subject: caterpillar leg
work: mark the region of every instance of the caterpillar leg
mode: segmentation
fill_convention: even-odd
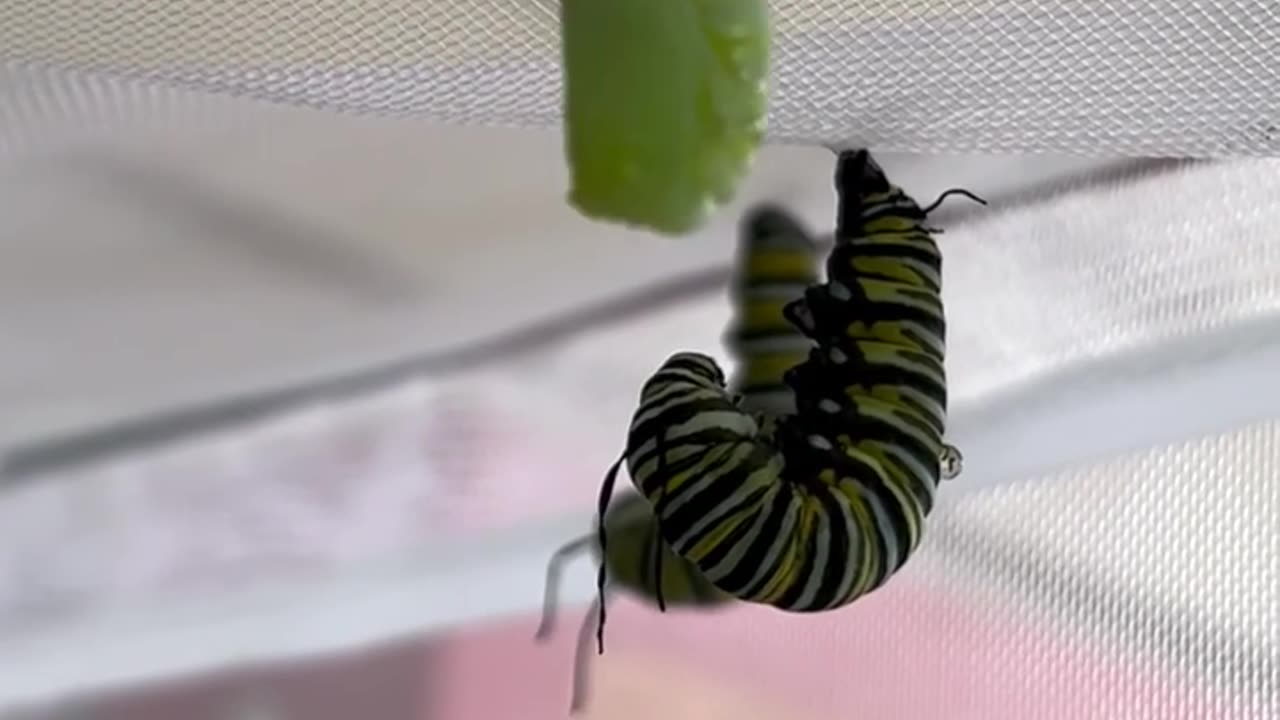
[[[962,473],[963,469],[963,456],[960,450],[953,445],[947,444],[943,448],[940,460],[941,474],[942,480],[949,480],[954,479]]]

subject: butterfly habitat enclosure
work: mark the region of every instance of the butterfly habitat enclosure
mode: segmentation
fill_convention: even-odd
[[[694,233],[674,239],[582,219],[564,203],[558,6],[549,0],[330,0],[98,3],[0,0],[0,718],[555,718],[567,712],[577,625],[595,591],[592,563],[579,559],[563,577],[558,630],[548,644],[533,643],[547,560],[558,545],[591,529],[599,479],[620,450],[641,383],[672,351],[703,350],[729,362],[720,340],[732,312],[725,296],[739,216],[757,200],[788,205],[821,235],[834,227],[831,145],[871,146],[894,180],[923,202],[956,185],[984,196],[987,208],[951,201],[932,216],[945,257],[950,441],[964,451],[964,473],[942,485],[920,549],[884,588],[839,611],[800,615],[743,605],[662,614],[626,595],[612,599],[606,655],[591,658],[588,718],[1278,718],[1280,714],[1280,168],[1280,9],[1265,0],[1117,0],[1086,2],[775,0],[766,144],[734,199]]]

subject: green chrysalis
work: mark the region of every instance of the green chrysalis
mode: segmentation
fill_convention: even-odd
[[[563,0],[561,7],[565,105],[565,142],[571,177],[568,201],[587,217],[630,224],[673,235],[686,233],[700,225],[714,207],[729,200],[749,167],[763,136],[766,117],[770,35],[767,0]]]

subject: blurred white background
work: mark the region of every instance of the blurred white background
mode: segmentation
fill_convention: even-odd
[[[667,240],[588,222],[569,212],[557,132],[478,129],[340,116],[233,101],[185,122],[131,124],[0,159],[0,493],[0,708],[66,701],[40,711],[53,718],[558,718],[567,699],[571,632],[545,649],[530,641],[545,559],[557,543],[590,527],[595,484],[619,443],[639,382],[669,351],[688,347],[716,351],[728,311],[721,288],[742,207],[761,198],[789,204],[823,233],[832,224],[831,153],[817,148],[769,147],[739,199],[696,236]],[[816,717],[1269,718],[1280,712],[1277,499],[1274,491],[1280,387],[1272,383],[1280,305],[1279,176],[1273,163],[1104,163],[1061,157],[882,156],[893,177],[921,199],[960,185],[993,201],[987,210],[948,204],[944,215],[955,433],[969,463],[938,512],[933,539],[899,583],[850,612],[809,620],[740,609],[715,618],[663,617],[627,603],[614,619],[618,652],[600,660],[598,717],[629,718],[643,702],[671,701],[664,717]],[[592,589],[585,563],[566,577],[567,630]]]

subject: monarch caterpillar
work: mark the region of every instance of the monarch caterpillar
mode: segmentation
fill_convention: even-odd
[[[652,503],[660,536],[681,556],[693,562],[716,587],[737,598],[798,613],[839,608],[879,587],[904,564],[918,543],[947,459],[943,436],[946,424],[945,319],[941,297],[941,256],[919,205],[888,179],[866,150],[840,152],[836,175],[838,206],[835,245],[827,259],[827,279],[784,307],[785,318],[816,343],[807,358],[784,373],[784,382],[793,390],[796,411],[769,428],[733,401],[716,360],[702,354],[683,352],[671,356],[644,385],[623,456],[610,469],[601,488],[601,507],[605,508],[620,466],[625,460],[634,485]]]
[[[766,0],[688,0],[656,2],[649,0],[562,0],[561,13],[566,155],[570,169],[569,203],[587,217],[635,225],[666,234],[684,234],[702,223],[712,208],[729,199],[751,162],[763,136],[767,105],[766,83],[769,63],[770,31]]]
[[[767,426],[783,415],[794,411],[794,401],[782,378],[786,369],[805,357],[811,341],[781,316],[786,301],[801,297],[805,288],[817,280],[817,253],[813,240],[796,219],[781,209],[765,205],[750,211],[739,226],[738,258],[730,290],[733,315],[726,333],[727,345],[740,362],[740,374],[733,382],[739,406],[753,413]],[[639,494],[627,493],[602,511],[603,529],[609,541],[600,561],[616,586],[658,606],[715,607],[734,599],[707,580],[693,563],[676,554],[659,536],[657,519],[649,502]],[[600,550],[593,534],[570,541],[555,552],[548,566],[542,619],[535,637],[545,639],[552,632],[561,564],[586,549]],[[589,620],[600,612],[606,599],[603,586],[601,596],[592,604],[579,631],[572,710],[580,709],[585,691]]]

